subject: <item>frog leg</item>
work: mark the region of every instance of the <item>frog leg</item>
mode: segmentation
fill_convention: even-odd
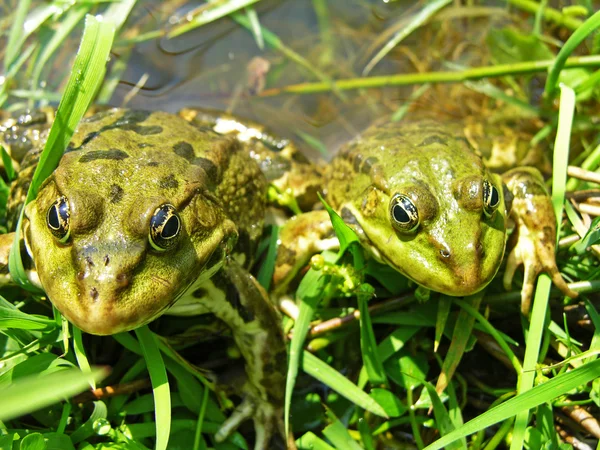
[[[513,196],[511,214],[514,219],[516,226],[511,240],[515,243],[508,256],[506,269],[503,281],[506,289],[510,289],[516,268],[520,265],[524,264],[524,281],[521,293],[521,312],[528,317],[536,278],[541,271],[547,273],[556,287],[563,293],[574,299],[578,294],[570,289],[560,273],[556,264],[555,254],[556,230],[556,219],[549,194],[545,187],[542,175],[537,169],[530,167],[518,167],[507,172],[502,176],[504,183]]]
[[[187,108],[180,111],[179,115],[193,125],[205,131],[209,130],[222,135],[234,135],[240,142],[246,146],[252,157],[256,161],[267,180],[282,196],[282,200],[277,199],[280,206],[290,206],[285,200],[285,196],[294,198],[300,209],[305,211],[310,210],[318,201],[317,192],[322,188],[322,174],[325,166],[311,163],[298,149],[292,141],[279,137],[272,133],[263,126],[220,111],[193,108]]]
[[[290,282],[296,275],[309,261],[312,256],[325,250],[339,248],[339,242],[335,236],[329,215],[326,210],[316,210],[294,216],[284,224],[279,233],[278,247],[273,278],[273,292],[278,293],[283,293]]]
[[[245,360],[246,381],[241,388],[244,398],[243,402],[225,422],[215,437],[218,442],[223,440],[246,419],[253,417],[256,433],[255,450],[274,448],[278,441],[286,442],[284,430],[283,409],[287,355],[284,336],[278,311],[270,301],[265,291],[250,274],[237,263],[233,257],[227,255],[222,269],[198,287],[192,294],[203,307],[223,321],[231,328],[234,340]]]

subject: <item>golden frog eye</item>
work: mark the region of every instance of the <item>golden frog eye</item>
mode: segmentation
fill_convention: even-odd
[[[163,204],[155,210],[150,222],[149,241],[152,247],[158,251],[165,251],[173,247],[176,242],[181,230],[181,221],[174,206],[170,204]]]
[[[491,217],[497,209],[500,203],[500,196],[498,191],[496,187],[489,182],[488,180],[484,180],[483,185],[483,192],[484,212],[487,217]]]
[[[64,243],[68,241],[70,234],[70,212],[68,200],[65,196],[60,196],[49,208],[46,215],[47,226],[51,233],[57,238],[59,242]]]
[[[402,232],[412,232],[416,230],[419,225],[419,218],[418,211],[414,203],[409,197],[403,194],[395,194],[390,201],[389,211],[392,224],[397,231]]]

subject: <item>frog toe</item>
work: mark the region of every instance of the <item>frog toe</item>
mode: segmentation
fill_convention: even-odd
[[[215,436],[216,442],[222,442],[243,422],[252,417],[255,429],[255,441],[254,450],[276,449],[296,449],[292,439],[286,443],[284,428],[283,414],[280,408],[278,408],[267,402],[255,399],[248,395],[223,424]]]
[[[554,285],[564,294],[572,298],[576,298],[578,293],[570,289],[568,285],[561,275],[556,263],[554,252],[555,248],[553,244],[544,244],[544,241],[537,241],[526,234],[528,233],[522,233],[517,244],[511,251],[508,256],[503,282],[505,289],[510,289],[516,268],[520,265],[524,265],[524,277],[523,286],[521,292],[521,310],[524,315],[528,317],[536,279],[540,272],[545,272],[550,276]]]

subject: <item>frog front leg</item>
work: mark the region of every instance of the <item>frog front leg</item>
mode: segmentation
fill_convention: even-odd
[[[281,228],[279,234],[277,254],[272,282],[274,295],[284,294],[288,285],[298,273],[309,261],[312,256],[323,251],[338,248],[340,243],[334,233],[329,214],[324,210],[316,210],[297,215],[288,220]]]
[[[242,403],[227,420],[216,435],[217,441],[222,441],[246,419],[253,418],[256,432],[255,450],[279,448],[275,445],[286,442],[283,417],[283,408],[287,354],[280,316],[263,289],[250,274],[231,257],[226,257],[223,268],[200,286],[193,294],[203,306],[223,321],[231,328],[235,342],[244,358],[247,379],[241,390],[245,397]]]
[[[547,273],[551,278],[554,284],[567,296],[575,298],[578,294],[570,289],[558,270],[555,257],[556,227],[556,219],[550,197],[544,183],[542,175],[537,169],[529,167],[519,167],[506,172],[502,177],[506,186],[513,196],[512,205],[510,213],[515,222],[515,229],[510,239],[515,243],[508,256],[506,270],[504,276],[504,285],[506,289],[510,288],[516,268],[520,265],[524,264],[524,280],[521,295],[521,310],[524,315],[529,316],[534,285],[537,275],[542,271]]]

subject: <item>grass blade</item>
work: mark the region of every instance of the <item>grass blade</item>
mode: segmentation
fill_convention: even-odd
[[[158,343],[155,336],[146,325],[135,330],[137,335],[148,370],[153,388],[156,431],[156,450],[166,450],[170,434],[171,422],[171,403],[170,390],[165,365],[159,350]]]

